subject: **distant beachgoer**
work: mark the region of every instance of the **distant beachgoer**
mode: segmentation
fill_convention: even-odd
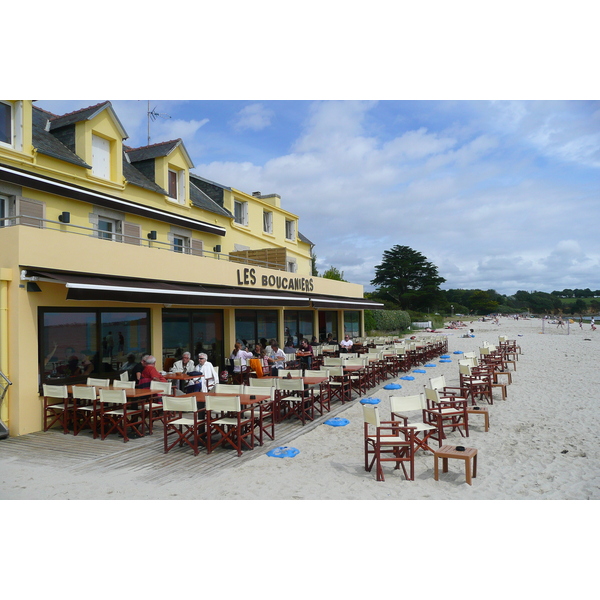
[[[592,317],[591,320],[591,330],[594,331],[596,330],[594,317]]]

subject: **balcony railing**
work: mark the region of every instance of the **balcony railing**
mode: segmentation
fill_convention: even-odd
[[[187,245],[176,244],[123,233],[122,231],[114,232],[109,232],[97,227],[89,227],[56,221],[28,215],[15,215],[13,216],[0,218],[0,228],[22,225],[59,231],[66,234],[77,235],[95,238],[104,242],[124,243],[173,252],[177,254],[185,254],[221,260],[282,271],[286,271],[285,262],[282,264],[280,255],[274,260],[265,260],[239,255],[231,255],[211,250],[202,249]],[[268,257],[269,252],[260,252]]]

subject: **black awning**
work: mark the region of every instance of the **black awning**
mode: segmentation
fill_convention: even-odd
[[[155,303],[160,304],[226,306],[269,306],[310,307],[310,298],[306,296],[257,290],[257,291],[234,288],[202,285],[191,283],[179,283],[154,280],[144,280],[124,279],[79,273],[59,272],[34,269],[27,269],[27,276],[37,278],[41,281],[48,281],[64,284],[67,289],[67,299],[72,300],[129,302],[141,304]]]
[[[326,296],[317,296],[311,293],[310,297],[313,308],[322,309],[364,310],[384,309],[384,305],[383,304],[362,298]]]

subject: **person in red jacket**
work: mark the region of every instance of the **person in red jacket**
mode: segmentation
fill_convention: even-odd
[[[165,382],[167,381],[155,367],[156,359],[153,355],[147,355],[143,360],[144,368],[141,374],[138,386],[140,388],[149,388],[151,381],[160,381]]]

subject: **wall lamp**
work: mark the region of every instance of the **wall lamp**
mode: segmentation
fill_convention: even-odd
[[[221,245],[216,245],[213,249],[214,252],[217,253],[221,253]]]
[[[70,212],[65,212],[67,211],[63,212],[58,216],[58,220],[63,223],[67,223],[66,224],[70,223]]]
[[[153,230],[147,234],[148,239],[152,240],[156,240],[157,238],[157,231]]]

